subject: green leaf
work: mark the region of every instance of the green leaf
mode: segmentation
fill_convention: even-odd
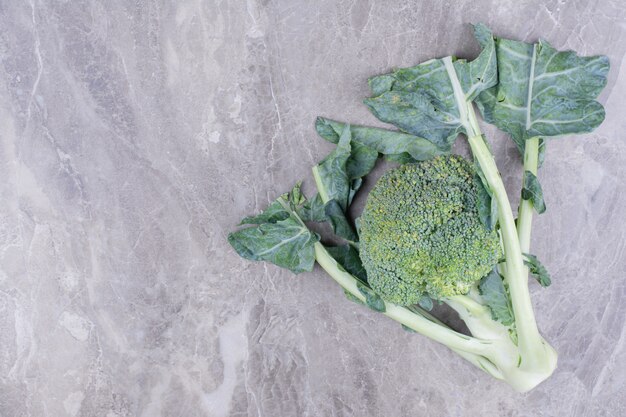
[[[368,307],[375,311],[385,313],[386,309],[385,303],[379,295],[374,292],[371,288],[357,280],[357,286],[359,291],[366,299],[366,303]]]
[[[524,261],[525,265],[529,268],[531,275],[533,275],[542,287],[548,287],[551,283],[551,279],[549,274],[547,270],[541,263],[535,255],[523,253],[526,258]]]
[[[546,207],[541,186],[537,177],[533,173],[529,171],[525,171],[523,179],[523,187],[521,193],[522,199],[531,201],[534,207],[538,214],[542,214],[546,211]]]
[[[310,231],[297,219],[291,217],[274,223],[264,223],[254,227],[249,227],[229,234],[228,241],[241,257],[256,261],[268,261],[278,266],[286,268],[297,274],[301,272],[312,270],[315,262],[314,244],[319,240],[318,236]]]
[[[406,163],[430,159],[436,156],[450,152],[450,147],[440,148],[427,139],[404,133],[385,129],[360,126],[351,126],[352,140],[353,143],[359,143],[366,147],[384,155],[391,160],[402,163]],[[345,124],[325,118],[318,117],[316,121],[316,130],[323,138],[333,143],[337,143],[339,139],[339,134],[344,128]]]
[[[479,94],[497,83],[495,44],[490,32],[484,25],[476,25],[475,31],[483,49],[479,56],[473,61],[468,63],[464,60],[455,60],[451,57],[431,60],[416,66],[397,70],[392,73],[370,79],[370,87],[374,96],[364,101],[376,117],[385,122],[392,123],[403,131],[427,139],[441,149],[449,150],[460,132],[474,134],[469,119],[469,103]]]
[[[318,192],[314,198],[306,201],[301,207],[297,208],[297,214],[303,221],[322,222],[327,220],[325,212],[325,206]]]
[[[417,333],[416,331],[407,326],[403,324],[401,324],[402,329],[410,333]]]
[[[343,291],[345,296],[350,301],[360,305],[365,305],[367,304],[350,292],[344,289]]]
[[[346,163],[351,153],[351,135],[349,126],[345,126],[335,149],[323,160],[318,165],[313,168],[313,173],[316,179],[316,184],[318,184],[318,191],[323,201],[337,200],[343,210],[347,210],[350,191],[350,183],[346,168]]]
[[[358,278],[363,282],[367,282],[367,275],[360,258],[358,251],[353,246],[346,244],[346,245],[327,247],[325,248],[331,256],[349,273]]]
[[[378,152],[356,141],[352,141],[351,144],[352,148],[350,156],[346,163],[346,170],[350,180],[358,179],[370,173],[374,167],[376,162],[378,159]]]
[[[423,295],[421,299],[419,300],[418,305],[422,308],[427,311],[431,311],[433,307],[433,300],[427,295]]]
[[[357,178],[350,181],[350,189],[348,199],[348,205],[349,207],[352,203],[353,199],[356,194],[361,187],[363,183],[363,182],[362,178]]]
[[[476,101],[484,119],[510,134],[519,149],[523,152],[525,140],[532,137],[540,137],[545,138],[592,131],[603,121],[605,114],[602,105],[595,100],[606,84],[606,78],[609,67],[608,57],[603,56],[581,57],[572,51],[558,51],[544,41],[532,44],[507,39],[497,38],[496,43],[499,84],[481,93]]]
[[[325,206],[325,215],[336,235],[352,242],[358,242],[358,237],[348,221],[344,212],[339,202],[333,199],[328,202]]]
[[[287,219],[290,214],[278,201],[274,201],[261,213],[259,215],[246,217],[241,221],[240,225],[251,224],[274,223],[278,221]]]
[[[482,278],[479,284],[479,291],[483,299],[489,308],[493,319],[498,321],[507,327],[514,323],[514,316],[510,300],[503,282],[502,278],[495,267],[489,274]]]
[[[480,219],[482,223],[486,229],[491,231],[494,227],[497,220],[497,211],[494,218],[492,211],[492,201],[493,201],[491,193],[485,186],[481,180],[479,175],[477,174],[475,179],[477,186],[477,206]],[[497,204],[496,207],[497,210]]]

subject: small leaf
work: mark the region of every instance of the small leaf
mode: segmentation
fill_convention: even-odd
[[[356,178],[350,182],[350,190],[348,200],[348,205],[349,207],[352,203],[354,197],[362,185],[363,181],[362,178]]]
[[[367,282],[367,274],[362,264],[358,251],[351,245],[345,244],[347,245],[327,247],[325,248],[331,256],[349,273],[364,282]]]
[[[401,324],[403,330],[404,330],[410,333],[417,333],[416,331],[407,326],[403,324]]]
[[[423,295],[421,299],[419,300],[418,305],[422,308],[427,311],[431,311],[433,307],[433,300],[427,295]]]
[[[549,274],[547,270],[541,263],[535,255],[529,254],[524,253],[525,258],[524,263],[528,268],[531,274],[535,277],[539,284],[543,287],[548,287],[551,283],[551,279]]]
[[[368,307],[375,311],[380,312],[385,312],[386,308],[385,303],[379,295],[377,294],[370,288],[366,285],[358,281],[357,286],[359,291],[366,299],[366,303]]]
[[[343,290],[344,294],[348,300],[360,305],[367,305],[363,301],[345,289]]]
[[[489,308],[493,319],[498,321],[504,325],[509,326],[514,323],[514,317],[512,308],[509,297],[503,282],[502,278],[495,268],[479,282],[479,291],[483,299]]]
[[[358,237],[348,221],[344,212],[338,201],[333,199],[328,202],[325,206],[325,215],[336,235],[352,242],[358,242]]]
[[[542,189],[538,179],[533,173],[529,171],[525,171],[523,179],[523,186],[521,195],[522,199],[531,201],[534,207],[538,214],[543,214],[546,210],[546,206],[544,201]]]

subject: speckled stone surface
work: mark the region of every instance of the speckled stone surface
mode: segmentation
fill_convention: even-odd
[[[127,1],[0,0],[0,415],[4,417],[305,416],[626,416],[626,238],[626,68],[626,4],[621,1],[300,1]],[[296,277],[273,266],[241,260],[229,247],[225,238],[243,216],[256,212],[300,178],[309,178],[309,168],[332,148],[313,132],[314,117],[322,114],[355,123],[377,124],[359,100],[368,94],[366,78],[390,69],[449,54],[472,58],[478,51],[468,23],[483,21],[499,35],[532,41],[541,36],[559,48],[610,56],[612,68],[601,100],[608,110],[605,123],[593,134],[550,141],[545,164],[540,173],[549,210],[535,221],[533,248],[554,275],[552,288],[531,287],[540,329],[560,353],[559,367],[551,379],[523,396],[472,368],[448,350],[424,338],[404,332],[394,322],[345,300],[339,288],[319,270]],[[515,147],[501,133],[485,127],[515,205],[521,170]]]

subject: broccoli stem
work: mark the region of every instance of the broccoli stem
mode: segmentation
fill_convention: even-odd
[[[522,199],[520,202],[518,215],[517,226],[518,233],[521,251],[524,253],[530,253],[530,241],[533,212],[533,206],[532,201]],[[529,171],[537,176],[538,166],[539,142],[540,137],[533,137],[525,141],[524,158],[524,171]]]
[[[506,261],[506,272],[505,279],[509,288],[519,340],[519,349],[522,360],[521,367],[528,369],[534,369],[538,368],[552,371],[556,365],[556,355],[553,349],[545,343],[538,330],[528,288],[528,272],[523,262],[522,252],[515,223],[507,193],[496,165],[494,158],[479,129],[473,107],[469,105],[468,112],[471,129],[471,134],[468,138],[471,149],[481,168],[498,205],[498,214]]]
[[[458,333],[406,308],[385,302],[385,315],[398,322],[428,337],[453,349],[476,355],[487,356],[491,353],[492,342],[468,336]],[[327,251],[321,243],[317,242],[315,246],[315,254],[316,260],[320,265],[338,284],[355,297],[364,302],[365,298],[358,289],[357,279],[343,269]]]

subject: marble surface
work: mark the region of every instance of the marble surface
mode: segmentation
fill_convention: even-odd
[[[620,0],[516,1],[249,0],[245,1],[0,0],[0,416],[67,416],[211,416],[621,416],[626,415],[626,280],[626,146],[623,133],[626,129],[626,4]],[[585,54],[608,54],[612,67],[602,100],[607,110],[606,122],[593,134],[551,142],[541,176],[549,210],[534,222],[534,249],[554,275],[552,288],[531,287],[540,329],[561,354],[554,377],[524,396],[478,372],[444,348],[424,338],[404,332],[395,323],[344,300],[340,290],[319,270],[296,277],[273,266],[241,260],[227,245],[226,235],[244,215],[255,213],[299,178],[309,178],[309,168],[332,148],[316,137],[312,125],[317,114],[365,124],[376,123],[359,100],[367,95],[367,77],[448,53],[472,58],[477,51],[468,23],[486,22],[500,35],[533,41],[540,35],[559,48],[571,48]],[[487,127],[507,185],[513,193],[519,185],[520,163],[512,142]]]

